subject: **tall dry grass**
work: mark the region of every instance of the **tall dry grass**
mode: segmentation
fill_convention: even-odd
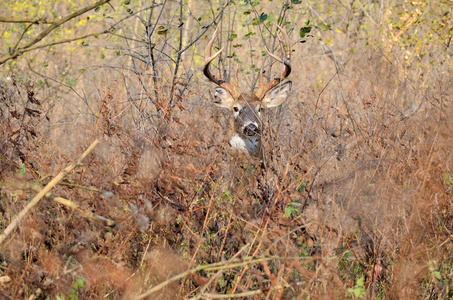
[[[293,45],[293,92],[283,107],[268,111],[264,119],[264,162],[232,152],[227,144],[232,130],[229,113],[211,105],[211,87],[197,69],[180,71],[196,74],[176,106],[169,109],[168,81],[153,87],[157,97],[162,100],[164,115],[156,121],[156,111],[137,82],[150,78],[148,73],[135,77],[126,72],[130,56],[120,62],[124,68],[88,68],[78,86],[84,96],[71,97],[53,89],[35,88],[13,71],[1,81],[0,176],[2,181],[47,181],[76,157],[97,137],[103,141],[75,172],[68,175],[64,183],[53,190],[53,194],[73,200],[86,209],[116,221],[116,227],[106,227],[48,199],[33,211],[6,243],[0,245],[0,277],[11,280],[2,284],[0,295],[6,298],[96,298],[129,299],[142,295],[148,299],[215,298],[228,293],[248,299],[362,298],[429,299],[447,299],[452,297],[452,167],[452,71],[451,50],[437,44],[412,45],[406,35],[414,32],[411,19],[419,15],[406,9],[409,25],[398,32],[388,28],[389,7],[376,8],[382,18],[373,23],[371,16],[351,4],[349,24],[337,12],[323,22],[336,25],[331,32],[314,31],[315,39]],[[1,229],[5,228],[22,209],[32,193],[3,188],[0,195]],[[325,12],[323,7],[313,5],[311,11]],[[381,34],[388,39],[384,45],[377,42]],[[420,55],[410,63],[408,58],[419,50]],[[248,77],[241,85],[245,88],[253,81]],[[299,40],[295,30],[290,37],[295,43]]]

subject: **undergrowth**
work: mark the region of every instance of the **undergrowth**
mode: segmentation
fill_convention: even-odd
[[[451,46],[445,42],[449,13],[438,12],[440,21],[429,23],[428,4],[414,2],[401,15],[396,13],[402,5],[358,9],[354,1],[346,9],[351,22],[343,22],[343,15],[328,10],[323,27],[306,22],[299,32],[293,30],[292,94],[282,107],[267,111],[263,119],[264,156],[261,160],[232,151],[228,143],[233,129],[229,113],[212,105],[212,86],[202,78],[202,58],[194,54],[190,67],[178,69],[166,61],[157,67],[159,81],[149,71],[149,65],[134,65],[141,56],[132,45],[126,52],[115,49],[116,64],[84,68],[76,87],[53,84],[35,69],[24,75],[16,64],[0,80],[0,232],[4,232],[36,193],[27,182],[41,188],[73,161],[97,138],[102,143],[21,221],[17,229],[0,246],[0,297],[8,299],[212,299],[230,296],[235,299],[453,299],[452,273],[453,169],[452,71]],[[410,31],[414,24],[428,24],[430,42],[423,39],[424,31]],[[246,62],[240,66],[245,78],[257,75]],[[371,23],[372,9],[381,10],[382,23]],[[156,35],[170,45],[166,26]],[[65,205],[61,199],[72,200],[78,207]],[[62,73],[57,62],[51,72]],[[242,79],[242,87],[254,81]],[[266,21],[264,14],[254,22]],[[310,31],[315,38],[305,41]],[[327,22],[337,25],[331,31]],[[137,37],[133,43],[146,43]],[[61,59],[55,53],[51,61]]]

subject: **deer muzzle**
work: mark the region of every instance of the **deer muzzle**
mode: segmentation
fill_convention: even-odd
[[[243,130],[243,134],[248,137],[253,137],[259,135],[259,128],[253,123],[251,123],[246,126],[245,126]]]

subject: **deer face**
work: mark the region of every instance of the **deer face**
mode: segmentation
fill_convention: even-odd
[[[228,109],[231,113],[234,120],[234,134],[230,142],[232,149],[246,151],[253,155],[258,155],[261,144],[262,123],[261,116],[269,108],[280,106],[286,98],[291,88],[292,83],[288,81],[266,93],[262,101],[255,94],[242,94],[236,99],[225,89],[220,87],[216,88],[213,102],[218,106]]]
[[[254,94],[240,93],[237,88],[238,84],[237,67],[235,74],[233,85],[212,74],[210,68],[210,63],[221,53],[222,49],[211,57],[211,49],[216,35],[217,29],[212,39],[209,43],[206,52],[206,58],[204,72],[206,77],[219,86],[216,88],[213,101],[218,106],[229,109],[234,119],[234,128],[235,132],[230,142],[233,149],[238,150],[245,151],[254,156],[258,156],[260,152],[262,127],[261,115],[265,109],[280,106],[287,97],[288,93],[291,89],[291,80],[279,85],[279,83],[289,75],[291,71],[290,58],[290,50],[285,58],[280,58],[268,52],[271,57],[284,64],[285,69],[281,75],[275,78],[265,85],[261,71],[260,74],[258,92]],[[278,27],[285,37],[287,47],[289,47],[289,40],[286,34],[281,27]]]

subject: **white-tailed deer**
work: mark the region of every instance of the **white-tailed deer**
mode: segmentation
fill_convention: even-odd
[[[283,35],[286,46],[286,52],[281,44],[281,48],[284,56],[280,58],[266,49],[267,52],[271,57],[284,65],[284,71],[278,76],[274,78],[267,83],[264,83],[263,70],[260,70],[258,85],[258,91],[254,94],[244,93],[238,92],[238,68],[236,67],[234,79],[231,84],[213,74],[210,68],[210,63],[222,53],[223,48],[211,56],[211,50],[218,30],[216,30],[206,49],[204,71],[204,75],[211,81],[219,86],[216,88],[214,96],[214,103],[221,107],[228,108],[231,112],[234,118],[234,134],[230,141],[230,145],[234,150],[245,151],[254,156],[260,156],[262,127],[261,114],[265,108],[269,108],[276,107],[282,104],[291,89],[291,80],[279,85],[291,72],[291,53],[289,39],[286,33],[281,27],[277,25],[278,29]]]

